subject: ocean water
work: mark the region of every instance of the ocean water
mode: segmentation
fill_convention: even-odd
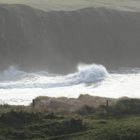
[[[67,75],[63,75],[51,74],[45,71],[35,72],[26,72],[18,69],[12,66],[10,66],[7,70],[3,71],[0,72],[0,104],[23,105],[29,105],[35,97],[41,96],[60,97],[62,96],[72,98],[70,97],[76,98],[81,94],[86,94],[105,97],[109,97],[118,98],[124,96],[135,98],[140,98],[140,69],[123,69],[116,71],[109,72],[105,66],[94,64],[89,65],[85,64],[79,64],[77,67],[77,71],[73,73]]]

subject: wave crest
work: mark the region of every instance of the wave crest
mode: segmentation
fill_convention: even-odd
[[[105,67],[101,65],[94,64],[90,65],[83,64],[79,64],[78,67],[78,75],[81,80],[86,83],[91,82],[95,82],[99,81],[104,80],[105,77],[107,77],[108,73]]]
[[[84,64],[84,65],[79,64],[77,67],[78,71],[74,73],[66,75],[56,75],[50,74],[47,72],[28,73],[23,71],[19,71],[19,70],[13,67],[11,67],[0,74],[0,80],[1,80],[0,84],[0,88],[50,88],[57,87],[72,86],[80,84],[95,83],[99,82],[105,79],[108,75],[108,73],[105,67],[104,66],[95,64],[89,65]]]

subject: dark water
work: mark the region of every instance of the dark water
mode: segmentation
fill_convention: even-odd
[[[54,11],[46,12],[31,8],[26,6],[20,5],[1,5],[0,8],[0,68],[1,70],[5,69],[11,65],[17,66],[24,70],[34,71],[39,70],[46,70],[53,73],[69,73],[75,70],[77,64],[81,62],[86,63],[97,63],[105,65],[109,70],[115,70],[121,67],[140,67],[140,57],[139,53],[140,49],[140,13],[123,11],[118,11],[109,9],[101,8],[88,8],[75,11],[68,12],[62,11]]]

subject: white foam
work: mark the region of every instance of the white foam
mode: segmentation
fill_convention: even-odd
[[[140,73],[136,72],[136,73],[119,74],[115,73],[114,74],[110,74],[110,76],[106,78],[106,80],[102,82],[102,84],[98,87],[94,89],[92,89],[92,94],[95,94],[99,96],[103,96],[117,98],[119,97],[126,96],[134,98],[140,98]]]
[[[58,97],[62,96],[67,97],[72,97],[76,98],[81,94],[87,94],[99,96],[103,96],[117,98],[123,96],[133,97],[137,97],[140,98],[140,72],[138,71],[133,71],[130,75],[127,70],[126,74],[125,71],[121,74],[116,72],[114,73],[109,74],[104,66],[100,65],[93,64],[91,65],[80,64],[77,68],[77,72],[67,75],[53,75],[46,72],[29,73],[21,71],[12,67],[5,71],[0,73],[0,103],[17,104],[21,104],[28,105],[32,100],[34,98],[38,96],[45,96]]]
[[[2,76],[0,76],[2,81],[0,84],[0,88],[2,89],[6,89],[21,88],[21,89],[28,88],[53,88],[58,87],[71,86],[80,84],[95,83],[99,82],[105,79],[106,76],[107,78],[108,73],[105,67],[104,67],[100,65],[93,64],[91,65],[87,65],[84,67],[80,68],[80,66],[78,66],[78,71],[75,73],[63,76],[50,76],[43,73],[43,74],[39,72],[40,73],[28,73],[21,71],[18,70],[12,67],[9,68],[11,69],[6,70]]]

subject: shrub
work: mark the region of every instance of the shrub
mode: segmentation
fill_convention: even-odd
[[[90,115],[95,113],[96,111],[97,110],[93,107],[87,106],[89,105],[84,105],[84,106],[80,108],[77,112],[78,114],[83,115]]]

